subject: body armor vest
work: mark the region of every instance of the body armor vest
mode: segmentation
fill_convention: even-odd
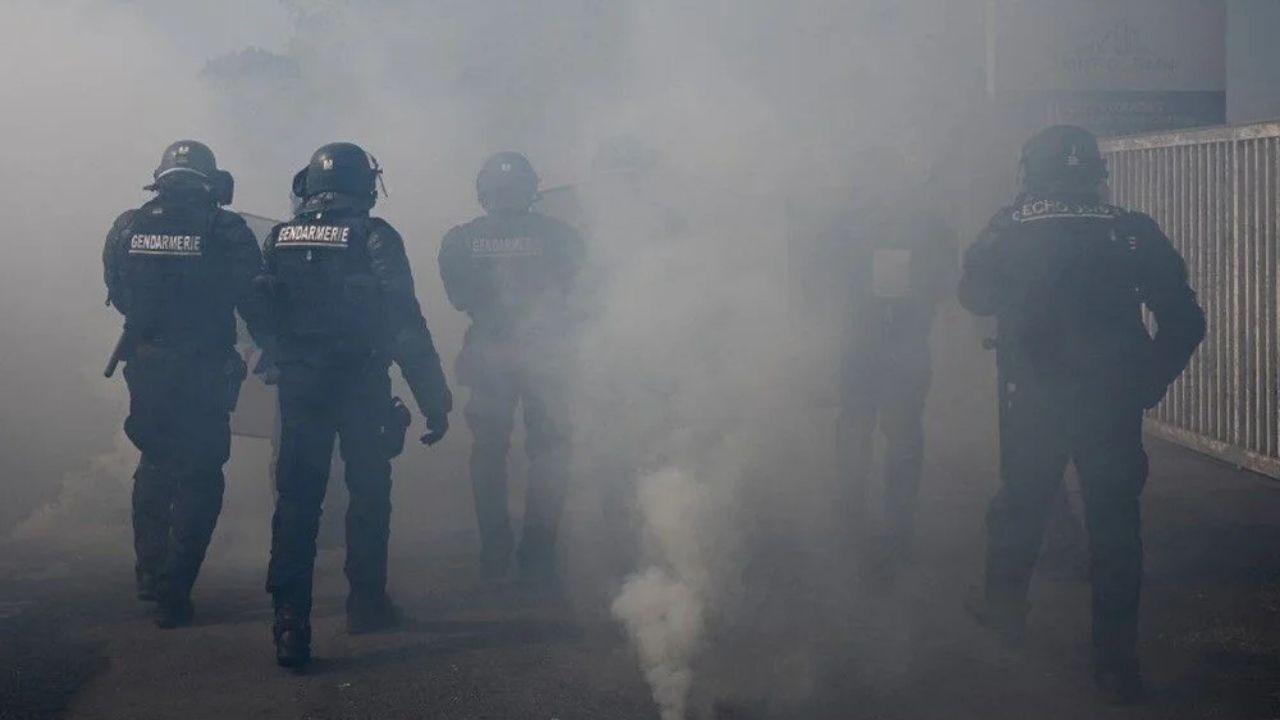
[[[231,295],[227,247],[214,236],[213,227],[218,209],[197,203],[175,203],[157,199],[140,208],[124,235],[123,289],[127,296],[126,322],[135,338],[140,341],[162,340],[173,343],[234,341],[234,301]]]
[[[466,240],[469,272],[468,279],[483,302],[471,318],[486,330],[501,333],[534,331],[557,327],[567,313],[562,301],[565,257],[559,251],[549,225],[534,214],[515,214],[504,216],[485,216],[469,225]]]
[[[363,217],[326,217],[313,219],[301,217],[278,228],[274,239],[275,275],[279,285],[278,306],[281,336],[330,342],[357,347],[375,348],[385,344],[385,313],[383,292],[372,272],[368,243],[373,221]]]
[[[1143,355],[1150,340],[1142,320],[1140,287],[1142,279],[1136,255],[1141,242],[1121,209],[1103,205],[1081,205],[1042,200],[1027,203],[1014,214],[1015,224],[1006,249],[1006,271],[1014,303],[1000,319],[1001,348],[1006,354],[1006,367],[1017,377],[1025,368],[1034,377],[1049,380],[1106,375],[1130,366]]]

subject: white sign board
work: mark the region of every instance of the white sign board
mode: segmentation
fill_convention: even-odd
[[[990,97],[1008,103],[1034,123],[1067,122],[1086,126],[1103,133],[1120,133],[1222,123],[1225,119],[1226,51],[1226,9],[1224,0],[988,0],[988,89]]]
[[[1224,91],[1226,15],[1223,0],[996,0],[989,4],[992,52],[989,68],[994,91]]]

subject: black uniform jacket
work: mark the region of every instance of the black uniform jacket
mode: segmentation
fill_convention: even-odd
[[[958,296],[963,306],[978,315],[998,317],[1001,367],[1006,382],[1029,383],[1070,392],[1134,394],[1144,407],[1153,406],[1186,365],[1205,333],[1204,315],[1190,286],[1184,261],[1152,217],[1098,202],[1096,198],[1064,196],[1050,197],[1023,196],[1015,205],[1000,210],[967,252]],[[1153,338],[1143,320],[1144,305],[1154,318],[1156,330]]]

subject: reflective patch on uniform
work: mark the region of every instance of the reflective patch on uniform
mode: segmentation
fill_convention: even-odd
[[[1068,203],[1056,200],[1040,199],[1025,203],[1013,213],[1013,220],[1022,223],[1053,219],[1076,218],[1087,218],[1111,220],[1116,218],[1119,213],[1118,209],[1110,205],[1086,203],[1084,204]]]
[[[873,292],[875,297],[890,299],[902,298],[908,295],[910,291],[911,252],[905,249],[875,248],[872,255],[872,264]]]
[[[129,244],[129,255],[201,256],[202,252],[202,237],[190,235],[146,234],[136,234],[131,236]]]
[[[543,251],[543,242],[536,238],[525,236],[519,237],[495,238],[474,238],[471,242],[471,252],[473,256],[488,257],[521,257],[542,255]]]
[[[276,247],[281,248],[346,248],[349,243],[351,228],[347,226],[309,225],[292,225],[281,228],[276,239]]]

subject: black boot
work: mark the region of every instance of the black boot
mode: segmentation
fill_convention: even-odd
[[[557,584],[554,537],[549,533],[530,529],[526,531],[517,554],[520,580],[525,585],[541,589],[553,589]]]
[[[188,595],[175,598],[158,598],[155,610],[155,622],[158,627],[164,629],[171,629],[190,625],[194,617],[194,611],[192,603]]]
[[[521,560],[519,567],[519,582],[528,588],[540,590],[554,590],[560,585],[554,562],[551,558],[543,557],[534,557]]]
[[[505,579],[509,571],[511,554],[509,550],[494,551],[487,548],[481,551],[479,566],[479,572],[481,581],[496,583]]]
[[[895,534],[887,534],[876,538],[868,538],[859,560],[859,579],[870,588],[880,590],[891,590],[911,559],[910,542]]]
[[[1012,649],[1020,648],[1024,644],[1027,616],[1029,608],[1027,602],[1010,599],[994,600],[988,597],[980,596],[965,601],[964,608],[979,625],[993,632],[1003,645]]]
[[[1095,656],[1093,674],[1095,684],[1101,697],[1108,703],[1114,705],[1133,705],[1141,702],[1145,694],[1144,684],[1137,658],[1131,655],[1119,655],[1117,656]]]
[[[404,620],[403,613],[399,607],[395,605],[384,591],[352,591],[347,600],[347,629],[349,634],[362,634],[378,632],[393,629],[400,626]]]
[[[141,569],[136,569],[136,579],[137,599],[144,602],[153,602],[157,600],[157,582],[155,573]]]
[[[287,606],[276,608],[273,630],[278,665],[287,668],[301,668],[311,661],[310,643],[311,629],[307,615]]]

